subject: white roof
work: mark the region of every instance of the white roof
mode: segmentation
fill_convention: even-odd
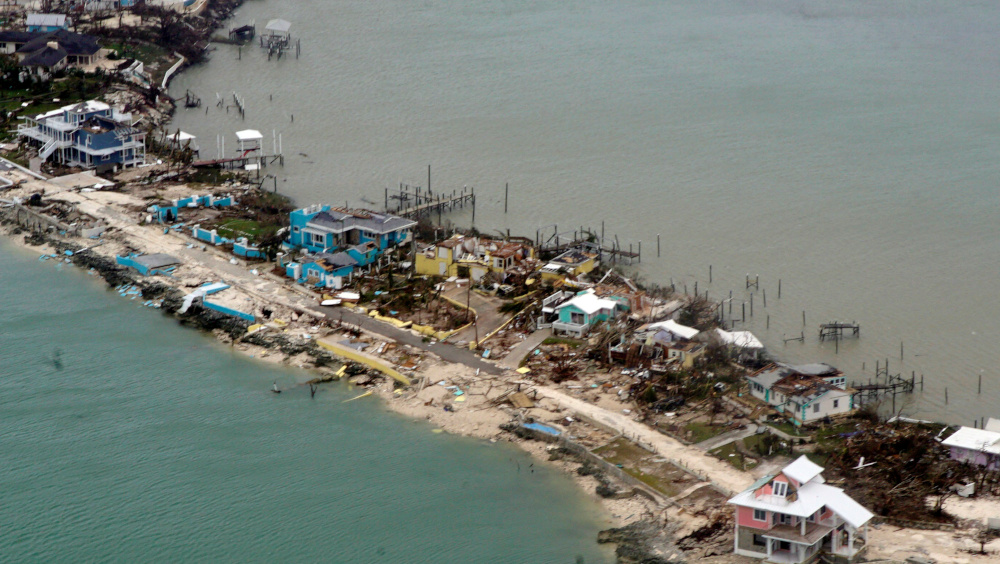
[[[181,142],[196,139],[194,135],[181,131],[179,131],[169,136],[170,139],[174,141]]]
[[[68,105],[61,108],[61,110],[76,110],[80,113],[87,113],[97,111],[105,111],[111,108],[109,104],[95,100],[90,100],[81,103]]]
[[[966,427],[962,427],[942,442],[945,446],[962,448],[970,450],[983,451],[993,454],[1000,454],[1000,433],[992,431]]]
[[[280,32],[289,32],[291,24],[289,21],[282,19],[274,19],[269,21],[265,28],[266,30]]]
[[[1000,433],[1000,419],[996,419],[991,417],[992,418],[988,418],[985,424],[985,430],[992,431]]]
[[[61,14],[53,14],[33,13],[27,15],[26,22],[26,26],[37,26],[48,27],[53,26],[62,27],[66,21],[66,16]]]
[[[752,349],[764,349],[763,344],[750,331],[736,331],[730,332],[719,329],[715,329],[718,335],[724,344],[731,345],[741,348]]]
[[[814,514],[825,505],[841,518],[855,528],[859,528],[872,518],[873,514],[838,488],[817,482],[809,482],[799,488],[794,501],[787,501],[787,498],[770,495],[756,497],[754,489],[748,489],[729,500],[727,503],[745,507],[788,514],[804,518]]]
[[[657,331],[667,331],[685,339],[691,339],[699,333],[701,332],[696,329],[682,325],[673,320],[668,320],[661,322],[655,323],[648,326],[648,330]]]
[[[263,138],[263,136],[260,132],[256,130],[249,129],[236,132],[237,139],[242,141],[247,140],[259,140]]]
[[[36,121],[52,117],[59,116],[64,112],[69,111],[77,111],[77,113],[88,113],[98,111],[105,111],[111,108],[109,104],[95,100],[90,100],[83,102],[67,105],[62,107],[36,116]]]
[[[783,469],[782,473],[801,484],[807,483],[814,478],[818,476],[821,483],[823,479],[820,474],[824,469],[810,460],[804,455],[803,455]]]
[[[592,290],[587,290],[555,308],[557,311],[563,308],[571,305],[576,307],[588,315],[604,309],[613,309],[617,306],[617,302],[607,299],[597,297]]]

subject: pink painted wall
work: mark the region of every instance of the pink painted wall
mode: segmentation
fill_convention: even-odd
[[[752,527],[760,529],[765,529],[769,528],[769,521],[766,520],[762,521],[755,520],[753,516],[754,514],[754,509],[749,507],[741,507],[738,508],[737,521],[739,525]],[[766,517],[770,517],[769,513]]]
[[[981,466],[986,466],[990,464],[989,456],[982,452],[975,450],[968,449],[960,447],[952,446],[951,449],[951,458],[960,461],[967,461],[973,464]],[[992,467],[996,468],[997,464],[995,462]]]

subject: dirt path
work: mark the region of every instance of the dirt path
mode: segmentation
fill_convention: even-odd
[[[559,390],[544,386],[538,386],[539,393],[554,401],[562,407],[576,412],[621,433],[631,440],[639,442],[649,447],[672,463],[691,471],[733,495],[746,489],[753,482],[753,477],[748,473],[741,472],[727,463],[712,457],[702,450],[694,446],[687,446],[674,439],[668,437],[622,413],[613,412],[573,397]]]

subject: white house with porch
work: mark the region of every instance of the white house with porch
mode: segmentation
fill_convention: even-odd
[[[823,469],[803,455],[783,469],[779,474],[764,476],[728,502],[736,507],[734,552],[739,555],[763,559],[768,562],[798,564],[814,561],[824,552],[852,561],[863,554],[867,545],[867,524],[874,515],[838,488],[826,485],[821,473]]]

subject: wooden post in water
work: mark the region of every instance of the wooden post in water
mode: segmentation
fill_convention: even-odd
[[[802,315],[803,326],[807,325],[806,324],[806,314],[805,310],[803,310]]]
[[[742,305],[742,322],[745,323],[746,313],[746,302],[743,302]]]
[[[637,258],[639,263],[641,263],[641,239],[638,243],[638,256]]]
[[[753,299],[753,295],[751,292],[750,297],[750,316],[753,317],[753,305],[754,301]]]
[[[505,192],[504,205],[505,203],[504,211],[505,215],[508,211],[508,201],[509,187],[509,183],[505,183]]]
[[[698,296],[699,292],[698,291],[698,283],[699,282],[695,281],[694,286],[694,295],[697,296]]]
[[[766,329],[769,329],[769,317],[770,319],[769,313],[766,318]]]
[[[946,386],[944,390],[945,403],[947,406],[949,402],[948,399],[948,389]]]
[[[712,283],[712,266],[710,263],[709,268],[709,283]]]
[[[778,284],[778,297],[780,300],[781,296],[781,279],[779,279]]]
[[[977,394],[981,394],[982,384],[982,373],[980,373],[979,376],[978,385],[978,389]]]
[[[900,350],[900,360],[902,361],[904,358],[904,345],[903,341],[901,341]]]
[[[657,257],[658,259],[661,255],[660,235],[659,232],[656,236],[657,244]]]

